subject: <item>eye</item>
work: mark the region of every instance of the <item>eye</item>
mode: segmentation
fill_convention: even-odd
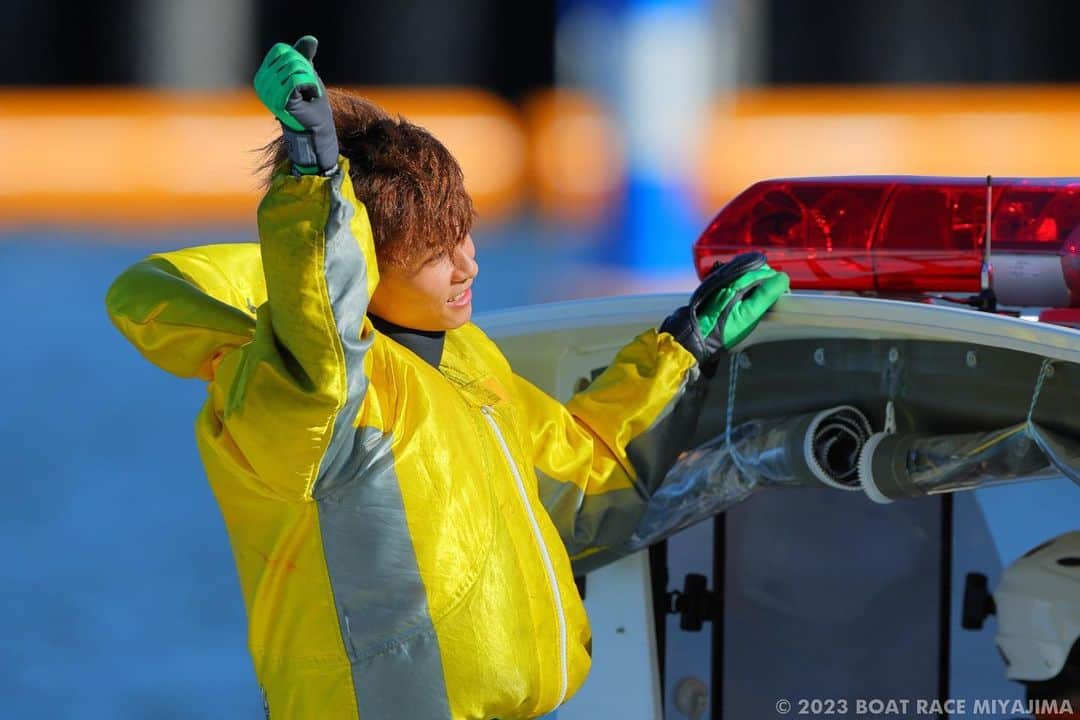
[[[448,252],[444,249],[433,252],[428,258],[425,262],[425,265],[435,264],[439,262],[448,257]]]

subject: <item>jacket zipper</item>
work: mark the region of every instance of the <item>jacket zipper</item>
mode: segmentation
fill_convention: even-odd
[[[515,480],[519,496],[527,515],[547,573],[555,604],[558,621],[561,680],[560,692],[556,706],[561,705],[566,696],[568,681],[567,656],[567,635],[566,620],[560,591],[550,554],[541,534],[540,528],[529,501],[524,483],[504,437],[495,419],[489,406],[483,406],[481,410],[487,422],[492,428]]]

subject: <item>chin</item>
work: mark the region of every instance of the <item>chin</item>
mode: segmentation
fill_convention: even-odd
[[[470,321],[472,313],[471,303],[469,306],[451,314],[445,318],[444,330],[454,330],[464,325]]]

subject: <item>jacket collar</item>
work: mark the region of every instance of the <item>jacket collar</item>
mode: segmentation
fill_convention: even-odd
[[[376,330],[397,342],[410,350],[434,368],[438,369],[442,358],[445,341],[445,331],[425,331],[408,328],[392,323],[373,314],[369,313],[369,317]]]

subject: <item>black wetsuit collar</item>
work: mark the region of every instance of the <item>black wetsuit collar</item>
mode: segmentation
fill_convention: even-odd
[[[409,349],[437,370],[441,361],[445,339],[445,331],[424,331],[403,327],[369,313],[369,318],[377,331],[384,334]]]

